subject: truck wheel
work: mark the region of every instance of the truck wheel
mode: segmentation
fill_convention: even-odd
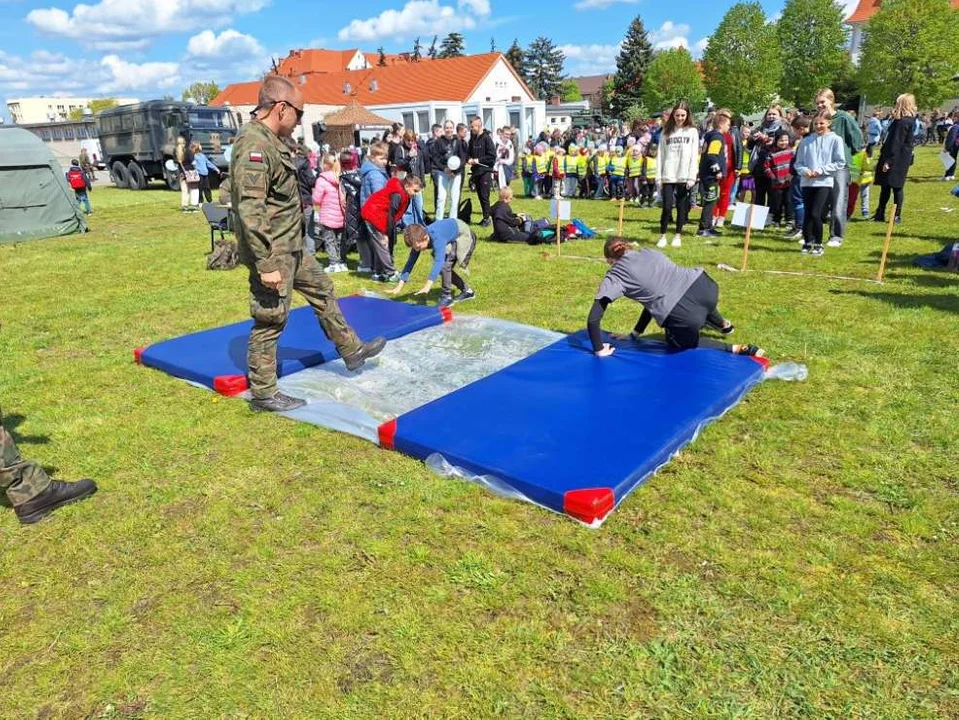
[[[129,187],[129,174],[125,165],[119,161],[115,161],[111,167],[111,178],[117,188],[125,188]]]
[[[128,167],[129,188],[133,190],[141,190],[146,188],[147,183],[147,179],[141,166],[137,163],[131,161]]]

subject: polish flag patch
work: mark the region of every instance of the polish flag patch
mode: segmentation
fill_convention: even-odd
[[[249,155],[249,161],[254,162],[263,163],[263,157],[261,153],[257,152],[251,152]]]

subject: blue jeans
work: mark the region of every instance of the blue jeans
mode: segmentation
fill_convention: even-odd
[[[87,215],[91,213],[91,206],[89,200],[88,193],[85,191],[76,190],[75,193],[77,202],[84,207],[84,211]]]
[[[805,214],[805,208],[803,195],[801,185],[799,178],[795,178],[791,186],[792,200],[794,205],[795,219],[795,224],[797,228],[802,228],[804,224]]]

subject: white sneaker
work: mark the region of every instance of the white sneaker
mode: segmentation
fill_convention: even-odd
[[[832,237],[827,241],[826,246],[836,248],[842,246],[843,242],[842,238],[836,237]]]
[[[671,247],[678,248],[682,246],[681,236],[677,234],[674,237],[671,242]]]
[[[657,243],[657,247],[662,248],[663,248],[667,247],[668,243],[667,239],[665,235],[662,235],[658,241]]]

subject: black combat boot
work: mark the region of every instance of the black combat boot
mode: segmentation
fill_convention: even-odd
[[[380,336],[362,344],[358,350],[351,354],[343,357],[347,370],[354,371],[363,365],[366,359],[373,357],[379,354],[385,346],[387,341],[384,337]]]
[[[294,410],[305,405],[306,401],[286,395],[281,392],[277,391],[274,395],[268,398],[261,399],[255,398],[250,401],[250,407],[255,412],[284,412]]]
[[[75,482],[51,481],[50,485],[39,495],[24,503],[15,507],[15,512],[21,524],[33,524],[60,507],[86,498],[94,494],[97,490],[97,486],[93,480],[86,479]]]

